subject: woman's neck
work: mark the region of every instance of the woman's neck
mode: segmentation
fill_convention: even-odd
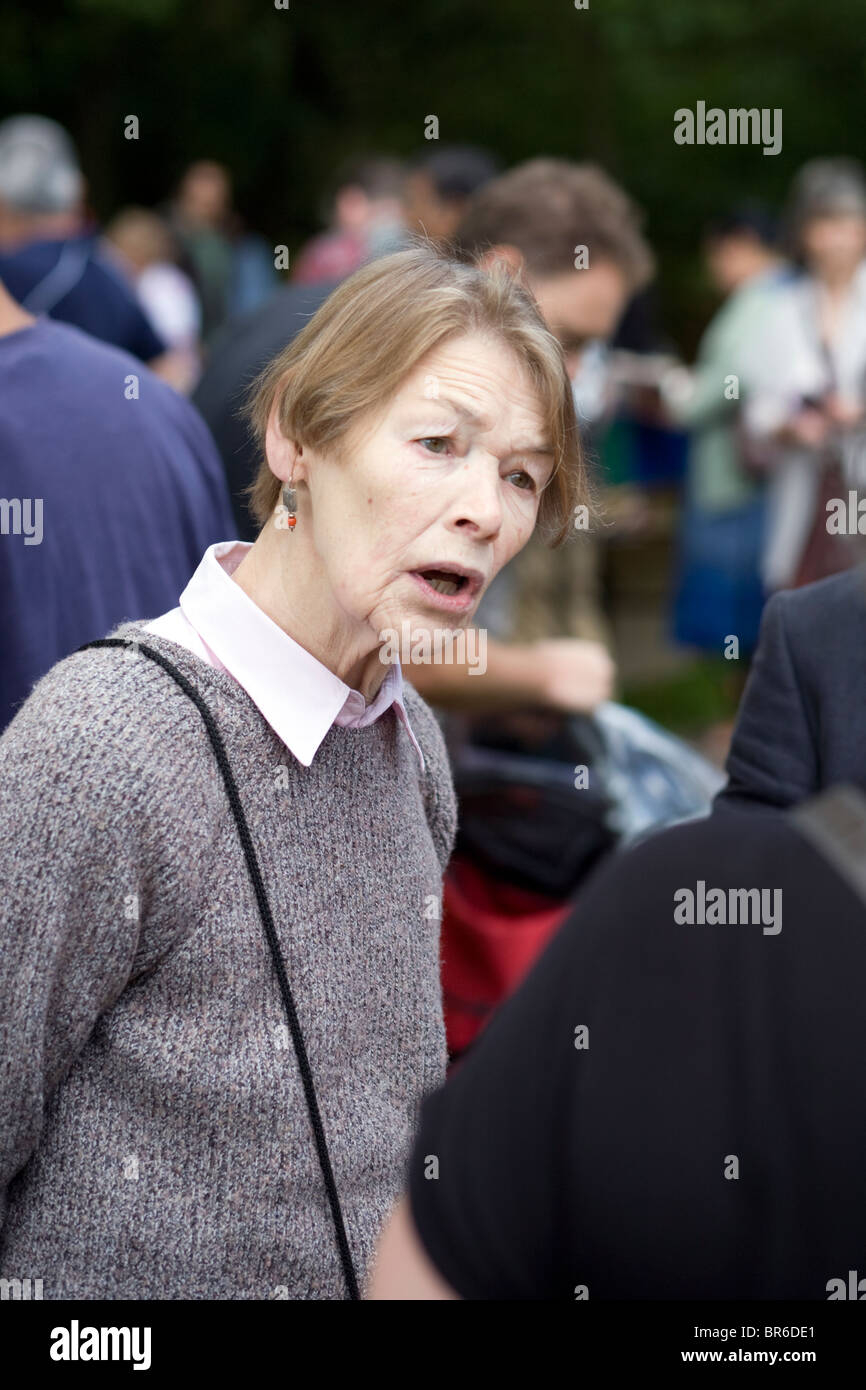
[[[25,311],[0,283],[0,336],[7,336],[31,325],[36,322],[34,316]]]
[[[820,275],[819,280],[826,296],[831,299],[837,301],[842,299],[848,294],[859,268],[859,263],[851,267],[828,269]]]
[[[374,699],[386,675],[387,667],[379,658],[379,646],[373,634],[360,623],[352,624],[338,608],[323,574],[317,554],[306,537],[277,530],[268,522],[231,577],[255,604],[295,641],[348,685],[362,694],[368,704]]]

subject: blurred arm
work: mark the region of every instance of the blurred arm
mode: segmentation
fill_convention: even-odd
[[[460,1297],[441,1277],[424,1250],[412,1221],[408,1200],[404,1195],[396,1206],[380,1239],[375,1264],[366,1296],[371,1301],[413,1300],[434,1301],[456,1300]]]
[[[474,670],[471,661],[415,664],[406,667],[403,673],[430,704],[457,710],[502,710],[538,704],[572,712],[589,711],[611,696],[615,667],[609,655],[601,643],[568,638],[557,638],[523,644],[513,644],[492,640],[477,653],[487,661],[479,660]]]

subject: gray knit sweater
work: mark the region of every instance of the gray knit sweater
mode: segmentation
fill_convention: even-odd
[[[198,1299],[341,1298],[346,1295],[329,1209],[279,989],[231,812],[200,713],[163,670],[139,654],[105,648],[66,657],[40,681],[0,740],[0,1278],[42,1280],[44,1298]],[[439,978],[440,879],[453,844],[457,808],[438,723],[417,692],[406,687],[406,710],[426,759],[426,775],[394,709],[365,729],[331,728],[308,769],[295,760],[233,678],[132,622],[110,635],[137,637],[172,660],[207,700],[222,732],[265,879],[305,1038],[356,1268],[363,1280],[382,1223],[402,1187],[403,1167],[422,1095],[442,1082],[446,1058]]]

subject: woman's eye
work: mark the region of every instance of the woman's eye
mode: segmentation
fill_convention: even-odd
[[[436,454],[441,454],[445,452],[445,448],[441,449],[431,446],[436,446],[441,445],[446,447],[450,442],[449,437],[427,437],[417,441],[430,452]]]
[[[517,484],[522,490],[536,490],[535,480],[529,473],[524,470],[515,470],[507,476],[512,479],[517,478],[525,480],[521,483]]]

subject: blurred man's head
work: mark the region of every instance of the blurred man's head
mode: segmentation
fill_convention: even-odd
[[[220,228],[230,213],[232,198],[231,176],[225,166],[212,160],[201,160],[190,165],[181,178],[176,199],[176,207],[183,221],[191,227]]]
[[[0,122],[0,243],[8,245],[42,236],[46,237],[70,235],[77,228],[81,219],[85,187],[74,146],[64,129],[54,121],[36,115],[22,115]]]
[[[470,199],[497,175],[499,166],[492,156],[482,149],[468,146],[447,146],[422,155],[412,166],[407,177],[404,192],[404,208],[407,227],[414,232],[421,232],[433,241],[440,243],[450,240],[456,231]]]
[[[773,217],[764,209],[756,205],[742,205],[712,222],[707,229],[704,241],[704,250],[710,274],[716,287],[727,296],[755,276],[765,271],[777,262],[776,241],[776,230]]]
[[[121,210],[105,228],[105,238],[122,256],[134,273],[139,273],[154,264],[177,261],[177,245],[170,229],[162,218],[151,210],[131,205]]]
[[[793,254],[815,275],[830,282],[844,282],[854,273],[866,254],[866,182],[860,162],[847,158],[811,160],[800,170],[792,186],[787,212],[787,231]]]
[[[344,165],[338,172],[333,184],[329,219],[337,230],[364,238],[379,224],[402,223],[402,196],[405,177],[405,167],[401,161],[390,157],[371,157],[354,160]]]
[[[652,277],[654,259],[641,233],[641,214],[622,189],[597,167],[553,159],[536,159],[520,165],[490,183],[472,199],[455,235],[456,250],[462,257],[488,263],[493,259],[503,259],[519,272],[533,293],[548,324],[562,344],[571,374],[576,371],[582,351],[590,341],[607,339],[614,333],[628,299]]]

